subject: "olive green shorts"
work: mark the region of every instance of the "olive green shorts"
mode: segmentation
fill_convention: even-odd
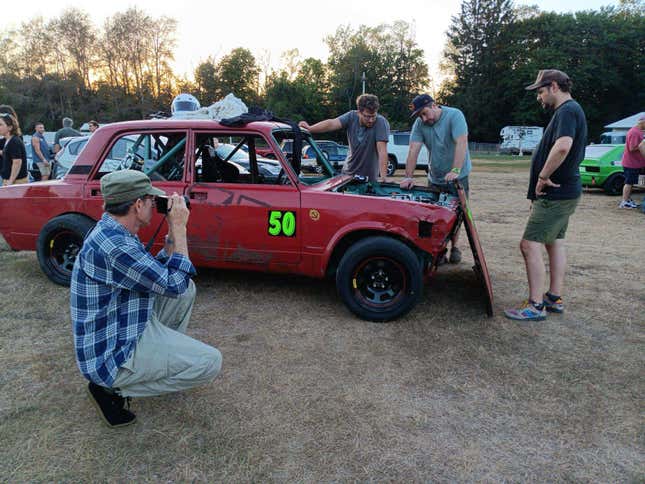
[[[557,239],[564,239],[568,225],[569,218],[574,212],[580,200],[580,196],[579,198],[568,200],[551,200],[540,198],[532,202],[531,212],[522,239],[546,244],[551,244]]]

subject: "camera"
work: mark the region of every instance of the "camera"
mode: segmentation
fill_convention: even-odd
[[[168,202],[169,198],[162,196],[156,196],[155,200],[156,204],[156,208],[158,213],[166,215],[168,212]],[[184,200],[186,205],[189,210],[190,208],[190,203],[189,198],[185,195],[183,195]]]

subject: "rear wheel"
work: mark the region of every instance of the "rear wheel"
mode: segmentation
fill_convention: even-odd
[[[50,280],[60,285],[69,286],[73,267],[77,255],[87,234],[94,226],[95,222],[87,217],[77,214],[67,214],[51,219],[42,229],[37,240],[37,254],[40,267]]]
[[[608,178],[604,183],[603,188],[607,194],[612,195],[621,195],[625,180],[623,173],[615,173]]]
[[[395,319],[405,314],[416,305],[422,290],[422,270],[418,259],[413,251],[400,241],[386,237],[369,237],[358,242],[348,249],[339,264],[336,275],[336,283],[339,294],[349,310],[363,319],[379,322],[383,322]]]

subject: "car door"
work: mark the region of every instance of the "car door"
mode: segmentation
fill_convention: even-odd
[[[121,134],[110,141],[110,146],[104,151],[101,159],[96,163],[91,172],[89,180],[85,187],[85,193],[84,200],[89,211],[98,218],[102,212],[103,202],[100,186],[101,177],[113,171],[134,167],[143,171],[149,175],[153,185],[170,195],[174,193],[183,194],[186,190],[185,171],[184,162],[186,155],[188,136],[187,130],[175,130],[166,130],[147,131],[139,130]],[[165,224],[162,215],[155,213],[150,224],[139,232],[140,239],[145,243],[153,236],[159,226]],[[155,249],[161,249],[163,237],[167,232],[166,226],[162,226],[156,238]]]
[[[302,235],[299,229],[300,215],[300,192],[287,173],[282,172],[279,177],[267,178],[259,175],[257,169],[257,159],[254,146],[256,141],[268,144],[258,133],[218,132],[198,132],[194,134],[193,167],[193,182],[186,191],[191,204],[191,215],[189,223],[189,245],[192,257],[202,265],[221,267],[277,271],[287,271],[300,262],[300,255]],[[243,152],[248,159],[235,164],[232,160]],[[213,159],[217,153],[227,153],[226,158]],[[217,149],[221,143],[226,143],[226,150]],[[218,165],[215,169],[208,169],[209,164]]]

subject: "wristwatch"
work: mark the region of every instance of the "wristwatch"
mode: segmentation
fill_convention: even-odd
[[[461,170],[461,168],[455,167],[451,169],[452,174],[453,173],[460,174]]]

